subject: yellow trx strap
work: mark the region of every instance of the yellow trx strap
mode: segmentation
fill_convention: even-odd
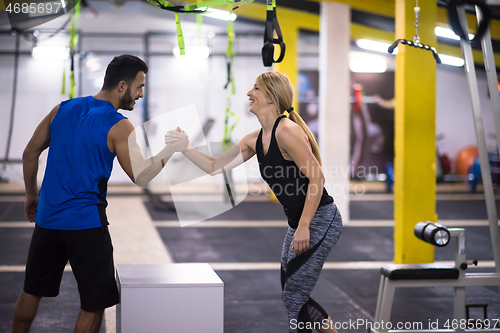
[[[233,23],[230,19],[228,22],[228,42],[226,54],[228,75],[228,80],[224,88],[227,89],[228,85],[231,84],[231,94],[235,96],[235,90],[234,77],[232,68],[232,64],[235,56],[233,48],[234,40],[235,37]],[[231,111],[231,98],[228,96],[226,103],[225,122],[225,128],[223,142],[226,143],[231,143],[232,139],[231,138],[232,132],[239,120],[238,115]],[[229,121],[231,117],[234,117],[234,123],[229,127]]]
[[[227,5],[231,12],[245,4],[253,2],[255,0],[216,0],[202,1],[195,4],[184,6],[176,6],[172,3],[168,1],[162,0],[146,0],[150,3],[156,5],[165,10],[171,11],[175,13],[175,18],[177,34],[178,43],[181,55],[185,55],[185,45],[181,27],[180,22],[179,13],[194,14],[202,14],[206,12],[210,8]]]
[[[227,64],[228,70],[228,80],[225,87],[225,90],[230,83],[232,87],[232,92],[233,96],[235,94],[235,90],[233,70],[233,65],[232,67],[233,61],[235,56],[233,47],[235,36],[234,30],[233,23],[230,19],[228,22],[228,33],[227,31],[228,43],[226,53]]]
[[[201,15],[197,15],[196,17],[197,21],[198,37],[198,44],[202,45],[201,44],[202,35],[202,31],[203,17]],[[203,1],[201,0],[197,0],[198,3],[200,3]]]
[[[182,30],[180,22],[179,14],[177,13],[175,13],[176,30],[177,34],[179,50],[180,51],[180,55],[185,55],[185,45]]]
[[[65,71],[66,63],[63,68],[63,78],[62,87],[61,94],[64,95],[65,95],[66,78],[65,74]]]
[[[75,95],[75,90],[74,59],[74,53],[75,47],[78,42],[78,34],[76,29],[78,28],[80,9],[80,3],[78,0],[74,8],[71,12],[70,35],[70,53],[71,59],[70,82],[70,86],[69,99],[73,99]],[[75,1],[77,0],[72,0]]]
[[[235,127],[239,121],[239,116],[233,112],[231,110],[231,102],[230,97],[228,97],[226,103],[225,127],[223,142],[227,143],[231,142],[231,136],[233,131]],[[232,116],[235,118],[233,123],[230,127],[229,125],[229,120]]]

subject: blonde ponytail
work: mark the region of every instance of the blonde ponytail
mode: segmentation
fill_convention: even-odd
[[[289,114],[289,119],[298,124],[306,134],[308,138],[312,151],[313,154],[316,158],[320,166],[322,165],[322,162],[319,150],[319,147],[316,140],[314,136],[306,124],[303,120],[298,113],[292,110]]]
[[[289,119],[298,124],[307,135],[313,153],[320,166],[322,164],[318,145],[315,138],[303,120],[297,112],[293,111],[293,106],[292,108],[294,93],[294,89],[288,77],[284,73],[278,72],[265,72],[258,76],[256,80],[259,89],[263,90],[276,106],[280,115],[283,115],[286,110],[289,114]]]

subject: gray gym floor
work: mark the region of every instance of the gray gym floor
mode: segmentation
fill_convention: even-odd
[[[151,220],[173,262],[209,262],[224,282],[225,304],[224,326],[227,333],[250,332],[287,332],[287,317],[280,295],[279,259],[286,225],[275,221],[285,221],[281,206],[264,198],[249,198],[234,209],[208,221],[182,228],[173,222],[177,220],[175,212],[169,211],[168,195],[161,196],[168,204],[159,204],[151,201],[139,191],[110,190],[109,199],[121,195],[143,207],[143,218]],[[336,322],[350,323],[363,321],[363,325],[350,325],[346,332],[367,332],[366,323],[373,321],[380,277],[380,265],[393,260],[392,196],[382,193],[368,193],[350,202],[351,223],[344,227],[341,238],[329,256],[312,296],[322,305]],[[24,222],[22,192],[3,191],[0,183],[0,332],[9,332],[14,305],[23,283],[23,270],[33,227]],[[493,258],[484,201],[481,194],[470,195],[460,187],[438,187],[437,213],[442,224],[450,223],[453,227],[462,226],[466,229],[466,247],[468,259],[478,259],[481,265],[473,271],[490,272]],[[440,328],[453,316],[453,288],[416,288],[397,290],[392,315],[392,322],[421,322],[425,326],[438,320]],[[43,299],[32,332],[71,332],[80,306],[76,284],[71,271],[64,274],[60,295],[54,299]],[[488,304],[488,318],[500,318],[499,288],[477,287],[467,289],[467,304]],[[455,243],[435,250],[436,261],[450,261],[454,259]],[[470,313],[472,318],[482,318],[481,309],[475,309]],[[112,331],[103,324],[101,332]],[[111,225],[121,222],[110,220]],[[114,205],[110,199],[110,210]]]

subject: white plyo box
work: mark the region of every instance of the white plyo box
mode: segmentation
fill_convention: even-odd
[[[150,265],[117,265],[117,280],[121,301],[117,306],[116,313],[117,333],[139,333],[143,332],[154,333],[223,333],[223,282],[208,264],[200,263],[180,263],[178,264]]]

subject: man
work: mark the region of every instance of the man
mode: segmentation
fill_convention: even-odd
[[[117,112],[118,109],[133,110],[136,101],[142,97],[148,67],[141,59],[130,55],[123,55],[114,58],[107,68],[103,87],[97,95],[68,100],[55,107],[41,122],[36,129],[23,154],[23,166],[26,192],[25,213],[28,220],[36,223],[27,260],[24,288],[17,302],[14,315],[13,332],[28,332],[35,317],[41,297],[57,297],[64,268],[69,260],[78,285],[81,302],[81,308],[73,332],[98,332],[102,322],[104,309],[119,303],[119,298],[114,273],[113,251],[105,209],[107,205],[106,196],[107,185],[115,155],[121,166],[133,182],[141,186],[146,184],[161,171],[168,159],[177,151],[185,150],[189,142],[186,134],[178,129],[176,138],[170,140],[162,151],[146,161],[135,139],[134,127],[127,118]],[[39,155],[50,146],[45,174],[40,194],[37,189],[37,175]]]

